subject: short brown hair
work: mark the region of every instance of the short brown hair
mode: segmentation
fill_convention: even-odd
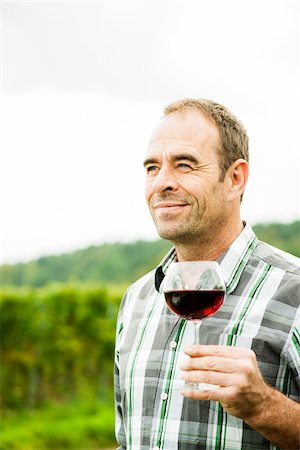
[[[229,168],[236,160],[242,158],[249,162],[248,141],[247,132],[242,124],[226,107],[211,100],[205,99],[198,99],[186,98],[170,103],[164,110],[164,116],[168,115],[174,112],[183,112],[191,109],[200,111],[210,120],[215,124],[219,131],[220,141],[220,147],[218,150],[220,165],[220,181],[223,181],[226,173]]]

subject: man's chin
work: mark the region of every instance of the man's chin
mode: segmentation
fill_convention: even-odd
[[[179,230],[166,227],[157,227],[157,231],[159,235],[161,238],[166,240],[175,241],[181,238],[183,233]]]

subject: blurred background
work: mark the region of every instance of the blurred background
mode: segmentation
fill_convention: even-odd
[[[149,137],[165,106],[173,100],[185,97],[207,97],[224,104],[244,123],[250,137],[250,177],[242,208],[243,218],[251,223],[260,238],[300,257],[299,210],[299,60],[299,5],[297,0],[279,0],[115,1],[8,1],[0,1],[1,98],[0,111],[1,174],[0,179],[0,259],[1,353],[1,408],[2,434],[0,448],[20,450],[54,449],[91,450],[114,446],[114,425],[112,367],[116,315],[121,297],[129,283],[155,266],[170,246],[168,242],[159,240],[144,201],[144,175],[142,164]]]

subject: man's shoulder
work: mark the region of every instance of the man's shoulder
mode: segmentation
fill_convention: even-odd
[[[119,314],[120,315],[124,314],[126,309],[127,311],[129,309],[138,302],[139,307],[144,307],[147,302],[151,297],[155,291],[154,278],[155,268],[137,280],[129,286],[124,294],[120,305]]]
[[[271,266],[281,269],[288,273],[297,277],[300,277],[300,258],[296,257],[296,256],[282,250],[262,241],[258,241],[258,244],[256,248],[253,253],[253,256],[265,262]]]
[[[149,291],[150,291],[155,287],[154,282],[154,278],[156,269],[152,269],[152,270],[142,276],[130,285],[127,290],[128,293],[138,292],[142,292],[144,291],[146,295]]]

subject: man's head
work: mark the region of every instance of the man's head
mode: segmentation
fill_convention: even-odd
[[[220,141],[217,148],[220,166],[220,174],[221,180],[223,180],[228,169],[234,162],[240,158],[249,161],[248,138],[246,130],[242,124],[227,108],[220,104],[208,99],[194,99],[186,98],[186,99],[175,101],[168,105],[164,110],[164,115],[166,116],[175,112],[199,111],[218,128]]]
[[[239,216],[240,208],[240,199],[243,194],[248,175],[248,164],[247,137],[243,127],[225,107],[207,100],[192,100],[188,99],[173,103],[166,108],[164,116],[152,134],[144,164],[146,171],[146,199],[160,237],[171,240],[176,245],[187,246],[197,242],[213,240],[216,235],[226,235],[228,230],[237,228],[237,223],[241,223]]]

